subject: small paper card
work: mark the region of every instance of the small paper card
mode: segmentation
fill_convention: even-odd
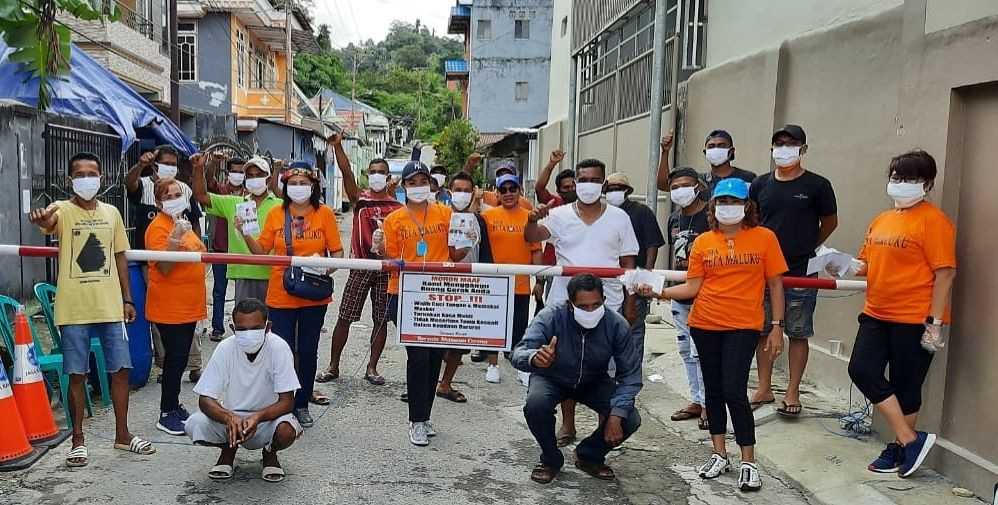
[[[240,218],[243,222],[243,235],[255,235],[259,234],[260,230],[257,213],[257,207],[255,201],[251,200],[244,201],[236,206],[236,216]]]

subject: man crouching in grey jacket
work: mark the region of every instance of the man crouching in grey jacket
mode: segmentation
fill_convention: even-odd
[[[610,480],[616,478],[613,470],[604,463],[606,454],[637,431],[642,421],[634,405],[635,397],[642,387],[641,367],[642,359],[629,334],[629,323],[614,311],[604,310],[603,282],[592,274],[580,274],[573,277],[568,284],[569,303],[547,307],[536,316],[528,327],[522,341],[513,349],[512,362],[517,369],[532,373],[524,413],[529,429],[541,448],[540,462],[531,472],[531,479],[540,483],[550,483],[564,465],[564,457],[557,445],[555,431],[555,406],[567,399],[574,399],[599,413],[601,423],[596,431],[579,443],[575,451],[576,467],[599,479]],[[617,375],[615,379],[608,376],[607,371],[611,357],[616,364]]]

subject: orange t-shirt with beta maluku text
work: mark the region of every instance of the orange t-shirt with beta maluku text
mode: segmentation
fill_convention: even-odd
[[[185,324],[199,321],[207,317],[206,292],[206,269],[204,263],[174,263],[169,274],[163,274],[157,267],[158,262],[149,261],[149,268],[146,301],[146,318],[151,322],[165,324]],[[148,250],[166,251],[169,244],[169,237],[175,227],[175,220],[161,212],[150,223],[145,234],[145,245]],[[179,252],[206,252],[206,247],[195,233],[188,231],[181,239]]]
[[[292,216],[292,248],[295,256],[310,256],[317,255],[322,257],[343,250],[335,214],[329,206],[321,205],[317,208],[310,206],[303,216]],[[315,301],[289,295],[284,288],[283,280],[286,267],[272,266],[270,274],[266,305],[270,307],[282,309],[291,309],[330,304],[331,298]],[[257,242],[265,251],[269,251],[278,256],[288,256],[284,232],[285,222],[285,210],[283,206],[275,206],[268,214]]]
[[[386,258],[401,260],[406,263],[433,262],[445,262],[450,261],[448,242],[449,228],[452,211],[449,207],[438,205],[426,205],[425,210],[412,210],[405,206],[394,211],[386,217],[382,226],[385,236]],[[397,295],[399,291],[399,272],[391,272],[388,293]],[[427,249],[425,256],[417,256],[418,243],[421,239],[420,225],[423,229],[422,240],[425,240]]]
[[[501,206],[487,210],[481,214],[485,221],[493,259],[495,264],[531,264],[533,253],[541,250],[541,244],[527,242],[524,238],[524,232],[529,214],[529,210],[519,207],[511,210]],[[515,282],[515,295],[530,295],[530,283],[529,276],[517,274]]]

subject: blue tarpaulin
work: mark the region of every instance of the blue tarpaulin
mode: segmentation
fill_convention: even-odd
[[[99,64],[84,51],[73,45],[71,51],[70,73],[62,79],[52,79],[52,99],[48,112],[103,122],[111,126],[122,139],[122,152],[126,151],[136,140],[136,129],[146,127],[150,128],[158,144],[168,144],[189,155],[197,151],[195,144],[161,112],[135,91]],[[39,87],[37,78],[25,80],[29,73],[22,71],[23,64],[9,62],[9,56],[12,51],[0,37],[0,99],[14,100],[37,108]]]

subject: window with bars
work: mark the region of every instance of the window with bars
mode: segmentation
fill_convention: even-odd
[[[491,20],[478,20],[477,25],[477,40],[489,40],[492,38],[491,31]]]
[[[237,30],[237,56],[236,60],[237,72],[237,83],[239,87],[245,87],[245,73],[246,45],[245,34],[242,30]]]
[[[519,102],[524,102],[528,100],[529,92],[529,86],[528,82],[524,81],[518,81],[515,85],[515,100]]]
[[[514,39],[530,39],[530,20],[523,19],[519,20],[514,20]]]
[[[268,59],[263,49],[258,49],[250,55],[251,60],[250,67],[250,88],[269,88],[269,84]]]
[[[706,15],[706,0],[684,0],[684,6],[682,32],[683,43],[682,60],[682,71],[693,71],[703,68]]]
[[[188,82],[197,81],[197,27],[195,23],[178,23],[177,29],[178,72],[180,81]]]

